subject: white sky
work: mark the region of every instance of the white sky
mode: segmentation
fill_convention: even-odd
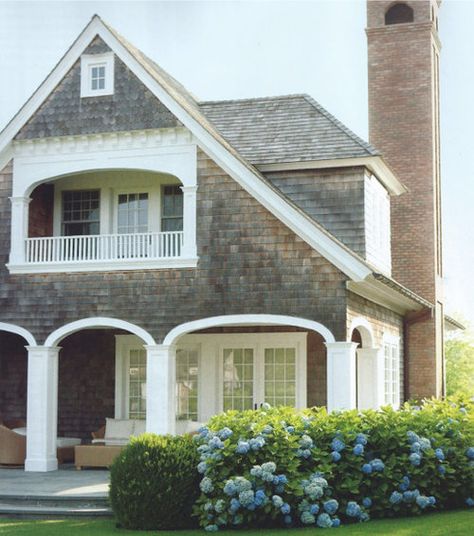
[[[41,1],[0,1],[0,130],[4,126],[50,71],[90,19],[96,13],[183,83],[194,95],[203,100],[250,97],[305,92],[311,95],[357,134],[367,139],[367,57],[365,29],[365,0],[253,1],[89,1],[83,0]],[[471,275],[474,270],[474,177],[473,140],[474,110],[472,104],[474,41],[472,22],[474,18],[474,0],[444,0],[440,12],[440,30],[443,46],[441,60],[441,90],[443,217],[446,302],[448,313],[459,312],[474,323],[474,286]]]

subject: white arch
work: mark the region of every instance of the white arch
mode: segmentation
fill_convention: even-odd
[[[134,324],[119,319],[103,317],[90,317],[69,323],[55,330],[49,335],[43,345],[50,347],[55,346],[63,339],[67,336],[73,333],[87,328],[108,327],[125,330],[136,335],[143,340],[146,345],[155,345],[156,343],[151,335],[144,329]]]
[[[0,331],[4,331],[16,334],[24,338],[27,342],[29,346],[36,346],[37,344],[34,336],[26,329],[16,325],[8,323],[0,322]]]
[[[349,333],[349,340],[353,339],[352,338],[353,332],[356,328],[358,330],[361,336],[362,340],[362,344],[364,348],[374,348],[374,336],[373,329],[368,320],[362,317],[357,317],[352,320]]]
[[[288,325],[302,328],[318,332],[325,340],[325,342],[335,342],[334,336],[330,330],[323,325],[317,322],[301,318],[282,315],[260,314],[241,314],[237,315],[227,315],[211,317],[206,318],[184,323],[175,327],[168,333],[163,341],[163,345],[173,345],[181,336],[194,331],[214,327],[264,325],[272,326],[279,325],[288,326]]]

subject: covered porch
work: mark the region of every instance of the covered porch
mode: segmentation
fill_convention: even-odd
[[[327,406],[329,410],[379,406],[381,354],[373,345],[369,326],[352,326],[350,341],[336,341],[331,331],[318,322],[289,316],[256,314],[212,317],[181,324],[170,331],[159,345],[149,333],[130,322],[109,318],[89,318],[70,323],[52,332],[41,346],[30,335],[26,349],[19,333],[15,335],[18,353],[23,352],[23,387],[17,386],[26,410],[27,429],[25,471],[54,471],[58,466],[56,447],[58,436],[77,437],[84,443],[90,442],[91,433],[105,423],[106,418],[144,420],[147,431],[161,434],[192,432],[214,415],[223,411],[253,409],[265,403],[298,407]],[[7,408],[2,398],[2,408]],[[20,409],[14,416],[20,417]]]

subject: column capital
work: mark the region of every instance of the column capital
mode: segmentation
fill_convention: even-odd
[[[346,341],[337,341],[335,342],[326,342],[324,343],[328,349],[343,350],[352,350],[357,349],[357,348],[359,344],[357,343]]]
[[[33,353],[42,354],[50,356],[58,356],[60,349],[61,351],[61,347],[55,346],[42,346],[38,345],[36,346],[25,346],[26,350],[27,348],[28,353]]]
[[[147,351],[148,353],[159,352],[174,352],[176,349],[176,345],[173,344],[169,345],[160,344],[157,344],[153,345],[144,345],[144,347]]]
[[[190,194],[196,193],[197,191],[198,186],[196,185],[192,186],[181,186],[180,189],[182,190],[183,194],[189,193]]]
[[[12,204],[21,204],[28,205],[32,200],[30,197],[26,196],[13,196],[8,198],[10,200]]]

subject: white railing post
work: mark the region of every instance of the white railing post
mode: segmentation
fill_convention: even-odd
[[[11,265],[19,264],[23,264],[25,261],[26,240],[28,236],[28,206],[31,200],[29,197],[10,197],[11,205],[11,247],[9,261]]]
[[[176,409],[176,396],[175,392],[176,374],[176,347],[172,345],[149,345],[145,347],[147,354],[146,423],[146,431],[161,434],[175,434]]]
[[[197,196],[197,186],[182,186],[181,189],[183,192],[183,230],[184,234],[182,247],[181,250],[181,256],[193,258],[197,256],[196,235],[196,210],[197,204],[196,200]]]

